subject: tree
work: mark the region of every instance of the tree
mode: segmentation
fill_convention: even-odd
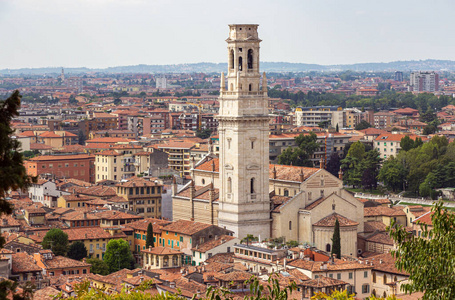
[[[338,153],[335,152],[331,154],[328,161],[326,165],[326,170],[332,174],[333,175],[337,177],[340,169],[341,163]]]
[[[57,255],[66,256],[66,255],[68,248],[68,235],[60,229],[58,228],[51,228],[46,234],[43,239],[42,245],[44,249],[51,249],[55,255]]]
[[[87,258],[87,263],[91,265],[90,270],[91,273],[103,275],[108,275],[109,273],[109,266],[103,261],[97,258],[89,258],[88,260]]]
[[[84,130],[79,130],[78,135],[78,144],[81,145],[85,145],[86,137],[84,132],[82,131]]]
[[[105,254],[104,259],[109,268],[110,273],[126,268],[128,269],[132,269],[134,265],[134,259],[130,249],[129,243],[122,239],[115,239],[108,242]]]
[[[347,156],[357,158],[355,159],[361,160],[365,154],[365,148],[364,144],[359,141],[357,141],[350,146]]]
[[[17,89],[12,95],[5,100],[0,100],[0,214],[12,214],[12,207],[5,199],[9,190],[26,189],[34,179],[27,176],[23,156],[18,150],[20,149],[20,143],[16,139],[12,139],[11,136],[14,132],[11,126],[11,122],[13,118],[19,116],[18,110],[20,109],[21,97]],[[1,235],[0,238],[0,247],[3,247],[5,240]]]
[[[200,130],[198,129],[196,132],[196,136],[202,139],[206,139],[210,137],[212,132],[210,129],[206,129]]]
[[[331,253],[332,255],[335,254],[337,258],[341,258],[341,244],[340,229],[340,225],[338,219],[336,219],[335,223],[333,236],[332,239],[332,249]]]
[[[455,299],[455,263],[454,265],[455,253],[452,243],[455,239],[455,214],[449,213],[442,206],[444,202],[438,201],[432,209],[431,216],[432,228],[425,224],[419,224],[421,235],[410,235],[404,227],[393,222],[387,229],[398,249],[390,252],[396,259],[395,265],[397,269],[402,270],[410,274],[408,283],[402,285],[402,289],[407,293],[418,292],[424,292],[423,299]]]
[[[69,247],[67,255],[69,258],[77,260],[81,260],[86,257],[87,257],[87,250],[83,242],[79,241],[75,241],[77,242],[73,242]]]
[[[312,132],[306,135],[301,134],[297,137],[295,139],[297,147],[295,148],[289,147],[278,156],[278,163],[281,164],[286,165],[305,166],[312,167],[313,165],[312,161],[310,160],[315,150],[319,148],[319,144],[317,142],[317,135]]]
[[[153,230],[153,226],[151,222],[148,225],[147,230],[146,247],[147,250],[150,247],[154,248],[154,241]]]
[[[414,148],[414,142],[410,137],[406,135],[401,139],[400,144],[401,150],[405,151],[409,151],[409,150]]]
[[[363,130],[369,128],[373,127],[372,126],[371,124],[364,120],[362,120],[362,121],[358,123],[355,127],[355,130]]]
[[[433,125],[428,125],[424,127],[423,132],[424,135],[428,135],[433,134],[437,131],[437,127]]]
[[[385,161],[382,167],[379,172],[378,176],[378,180],[384,183],[387,188],[391,189],[395,192],[404,186],[404,180],[406,177],[406,172],[402,164],[395,157],[391,156],[387,161]]]
[[[364,189],[367,188],[371,190],[377,187],[377,179],[380,167],[382,160],[380,157],[380,153],[377,149],[373,149],[366,153],[364,158],[361,162],[360,167],[362,171],[362,185]]]
[[[339,132],[339,126],[337,122],[336,127],[336,132]]]
[[[69,104],[73,105],[77,105],[78,103],[78,102],[75,97],[74,95],[71,95],[69,99]]]
[[[119,98],[114,99],[114,103],[113,101],[114,105],[120,105],[122,102],[123,101]]]

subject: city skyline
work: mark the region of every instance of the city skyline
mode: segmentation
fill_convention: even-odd
[[[264,40],[261,61],[321,64],[325,65],[433,59],[454,59],[455,41],[447,36],[441,28],[441,19],[449,28],[453,22],[449,16],[454,4],[448,1],[440,1],[436,4],[419,1],[410,3],[386,1],[379,3],[365,3],[361,1],[349,1],[342,4],[335,1],[288,1],[282,6],[270,1],[252,1],[245,3],[238,1],[219,1],[215,2],[197,1],[122,1],[118,0],[72,1],[59,2],[54,0],[17,2],[8,0],[0,2],[0,33],[8,45],[0,54],[0,68],[77,67],[102,68],[115,66],[144,64],[158,65],[206,62],[223,63],[223,41],[217,37],[225,35],[227,24],[238,23],[259,23],[259,31]]]

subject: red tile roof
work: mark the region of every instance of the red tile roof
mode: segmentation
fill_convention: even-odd
[[[349,219],[343,216],[336,213],[334,213],[324,218],[313,224],[313,226],[328,227],[334,227],[337,219],[338,219],[340,227],[344,227],[355,226],[359,225],[359,223],[355,221]]]

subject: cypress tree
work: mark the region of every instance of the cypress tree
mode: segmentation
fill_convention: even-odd
[[[153,227],[152,223],[149,223],[147,229],[146,245],[146,249],[148,249],[150,247],[154,248],[153,231]]]
[[[341,258],[341,246],[340,231],[340,227],[338,219],[337,218],[335,223],[334,230],[334,231],[332,239],[332,248],[331,255],[336,254],[337,259]]]

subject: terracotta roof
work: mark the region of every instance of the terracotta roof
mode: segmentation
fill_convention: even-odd
[[[34,261],[34,260],[33,256],[29,255],[28,254],[24,252],[20,252],[12,255],[12,273],[16,273],[33,272],[41,272],[42,270]]]
[[[192,235],[213,225],[192,221],[183,220],[179,220],[165,226],[163,226],[163,230],[180,233],[183,234],[188,235]]]
[[[34,300],[52,300],[56,298],[54,296],[58,295],[60,292],[60,291],[51,286],[49,286],[38,290],[34,292],[33,297]]]
[[[335,261],[333,264],[328,262],[323,262],[307,261],[303,259],[298,259],[291,261],[287,264],[300,269],[312,271],[313,273],[320,272],[333,271],[342,270],[346,270],[367,269],[371,269],[372,266],[360,263],[356,261],[351,261],[339,259],[335,259]],[[323,264],[327,266],[327,270],[321,268]]]
[[[61,138],[63,137],[59,135],[52,131],[47,131],[42,133],[38,136],[40,137],[47,138]]]
[[[87,145],[88,144],[95,143],[128,143],[135,140],[133,140],[124,138],[108,137],[99,137],[101,138],[96,138],[88,140],[86,140]]]
[[[342,285],[347,285],[348,283],[341,280],[336,279],[323,276],[319,276],[317,279],[313,279],[305,281],[300,285],[302,285],[306,287],[318,288],[331,287]]]
[[[379,206],[375,207],[365,207],[364,210],[364,217],[377,216],[386,216],[391,217],[402,216],[406,216],[405,212],[403,211],[401,206],[395,206],[391,208],[389,207],[382,206]]]
[[[95,153],[95,155],[112,156],[118,156],[121,154],[114,150],[105,150],[100,152]]]
[[[389,273],[408,276],[409,274],[403,271],[398,270],[395,266],[396,259],[389,253],[383,253],[385,254],[380,254],[368,257],[368,261],[373,265],[373,271],[375,270],[387,273]]]
[[[384,130],[375,128],[366,128],[368,129],[358,130],[360,131],[366,135],[375,135],[388,134],[388,132]]]
[[[146,253],[150,253],[156,255],[176,255],[181,254],[183,253],[177,250],[165,247],[158,246],[153,248],[145,249],[141,250],[141,252]]]
[[[76,155],[47,155],[37,156],[30,159],[28,160],[33,161],[52,161],[71,160],[86,159],[93,158],[94,160],[94,156],[93,155],[83,154],[80,154]]]
[[[419,137],[418,135],[414,135],[396,134],[381,134],[374,140],[377,141],[390,141],[401,142],[401,139],[405,137],[405,136],[409,136],[410,139],[414,140]],[[423,139],[424,139],[424,137],[420,137]]]
[[[375,234],[367,238],[366,237],[366,241],[371,242],[388,245],[392,246],[394,245],[393,241],[389,236],[388,234],[381,232],[379,232]]]
[[[323,202],[324,202],[327,197],[321,197],[317,199],[316,200],[305,207],[305,210],[311,210],[313,209]]]
[[[53,147],[45,144],[37,143],[30,143],[30,149],[33,150],[49,150],[53,149]]]
[[[432,226],[432,215],[435,213],[431,211],[428,211],[428,212],[422,215],[418,218],[412,221],[412,223],[416,224],[420,223],[430,225],[428,226]]]
[[[125,219],[142,219],[142,217],[140,216],[134,215],[119,211],[111,210],[107,210],[109,211],[105,211],[94,214],[99,217],[100,217],[100,219],[112,220]]]
[[[74,241],[81,240],[79,241],[90,239],[111,239],[115,238],[115,237],[111,235],[111,234],[100,227],[91,227],[89,228],[77,228],[63,229],[64,232],[68,234],[68,240],[70,241]],[[126,238],[126,235],[123,237]]]
[[[334,227],[337,219],[338,219],[340,227],[344,227],[353,226],[359,225],[359,223],[355,221],[349,219],[336,213],[334,213],[324,218],[313,224],[313,226],[328,227]]]
[[[94,196],[102,196],[107,197],[112,196],[112,197],[117,195],[116,193],[116,189],[112,187],[108,186],[104,186],[100,185],[100,186],[80,187],[76,187],[72,190],[77,193],[85,195]]]
[[[296,166],[291,166],[283,165],[269,164],[269,178],[274,180],[274,169],[276,172],[276,180],[293,181],[297,182],[301,182],[301,174],[303,174],[304,181],[309,177],[321,169],[315,168],[304,167]]]
[[[243,282],[250,279],[250,278],[254,276],[251,273],[242,271],[235,271],[233,272],[224,274],[220,274],[216,276],[216,278],[222,281],[228,281],[226,282],[236,281],[238,282],[239,281]]]
[[[48,270],[53,269],[76,268],[79,267],[90,267],[91,265],[82,261],[80,261],[61,256],[55,256],[51,259],[43,259],[44,264]]]
[[[213,249],[214,248],[219,246],[236,238],[233,236],[226,235],[222,235],[222,236],[215,238],[217,239],[212,239],[198,246],[197,248],[195,247],[191,250],[204,253]]]
[[[145,218],[147,219],[142,219],[125,225],[134,229],[143,231],[147,231],[148,226],[151,222],[153,228],[153,232],[156,233],[161,233],[162,229],[161,231],[162,226],[172,223],[171,221],[159,219],[151,218]]]
[[[157,183],[156,183],[153,181],[144,179],[144,178],[134,176],[129,178],[125,181],[119,182],[121,183],[116,184],[116,186],[123,187],[142,187],[157,186],[161,186],[161,184]]]
[[[369,222],[364,222],[364,231],[365,233],[369,233],[377,231],[381,232],[385,232],[387,227],[383,222],[377,221],[367,221]]]

